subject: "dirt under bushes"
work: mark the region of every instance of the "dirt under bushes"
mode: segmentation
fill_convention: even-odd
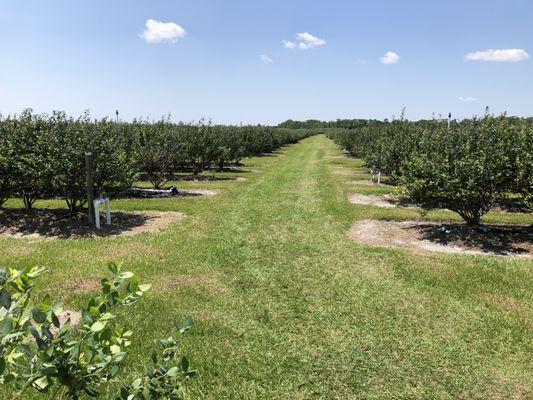
[[[511,256],[527,258],[533,258],[533,227],[515,227],[499,225],[484,226],[475,228],[456,223],[444,224],[422,221],[408,221],[402,222],[371,220],[362,220],[356,222],[348,232],[349,237],[356,242],[379,246],[407,248],[425,251],[436,252],[476,254],[487,254],[503,256]]]
[[[345,182],[350,185],[363,186],[383,187],[387,187],[392,186],[382,181],[381,185],[378,185],[376,181],[376,183],[372,183],[369,179],[360,179],[356,180],[353,180]]]
[[[394,196],[386,194],[384,195],[371,195],[353,194],[349,196],[350,203],[355,204],[366,205],[370,205],[385,208],[392,208],[400,206],[410,208],[415,208],[419,209],[420,207],[412,204],[408,204],[401,201],[401,200]]]
[[[112,225],[106,225],[103,215],[101,219],[102,229],[98,230],[88,225],[86,214],[79,213],[71,216],[66,210],[35,210],[9,209],[0,211],[0,237],[21,237],[46,239],[69,238],[79,238],[97,236],[129,236],[145,232],[157,232],[182,219],[184,214],[176,212],[112,212]]]

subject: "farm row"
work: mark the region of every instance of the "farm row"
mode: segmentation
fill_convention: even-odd
[[[48,392],[38,393],[30,386],[19,400],[50,399],[56,389],[75,384],[74,390],[93,389],[110,398],[112,393],[131,394],[164,382],[167,389],[183,389],[185,399],[342,398],[375,398],[378,392],[385,398],[496,398],[523,399],[531,397],[531,280],[533,276],[530,259],[519,257],[480,256],[479,252],[429,252],[414,248],[354,239],[350,226],[367,221],[389,228],[395,223],[423,222],[417,229],[452,227],[452,234],[440,233],[455,244],[455,216],[441,209],[422,214],[417,209],[405,207],[384,208],[348,203],[349,194],[379,194],[396,188],[368,185],[368,171],[359,159],[343,156],[343,151],[321,134],[276,151],[275,156],[243,159],[250,173],[230,171],[220,175],[243,175],[245,180],[208,180],[181,184],[220,190],[220,195],[211,198],[173,197],[162,199],[115,199],[113,209],[124,213],[157,211],[185,214],[184,218],[154,232],[131,236],[97,238],[84,237],[73,240],[20,240],[0,235],[0,264],[19,269],[45,266],[48,270],[36,280],[31,293],[37,307],[47,292],[64,301],[64,312],[85,310],[93,297],[104,299],[99,278],[107,276],[106,265],[112,261],[135,273],[140,282],[154,284],[134,305],[106,310],[105,330],[99,322],[91,333],[87,331],[102,318],[92,314],[76,328],[49,340],[38,330],[38,337],[45,342],[41,349],[32,348],[40,357],[30,372]],[[81,334],[90,336],[83,342],[79,368],[73,370],[82,376],[114,348],[114,358],[87,381],[65,379],[63,364],[77,365],[72,353],[60,354],[66,343],[78,345]],[[183,340],[175,359],[150,361],[156,339]],[[484,222],[531,224],[531,215],[490,213]],[[108,341],[108,330],[117,325],[133,332],[128,349],[117,351],[117,335]],[[169,334],[176,321],[189,314],[195,320],[183,339]],[[3,375],[22,372],[30,359],[24,355],[8,363]],[[0,384],[0,398],[13,398],[18,392],[16,385]],[[53,327],[51,307],[45,305],[45,323],[25,326]],[[112,274],[102,283],[115,289],[116,277]],[[58,207],[57,201],[42,201],[35,206]],[[196,379],[183,379],[190,369],[199,371]],[[117,291],[127,291],[131,280],[125,278]],[[113,379],[99,380],[103,373],[118,371]],[[441,237],[424,235],[425,240],[438,245]],[[154,380],[145,380],[145,368],[156,373]],[[368,240],[376,232],[361,230]],[[366,184],[354,184],[352,179],[364,179]],[[392,237],[402,225],[386,233]],[[521,249],[533,241],[516,243]],[[420,230],[405,228],[414,236]],[[24,375],[16,381],[25,385]],[[123,362],[115,362],[125,352]]]
[[[140,120],[129,123],[112,121],[108,119],[94,120],[87,114],[76,119],[59,112],[48,115],[35,114],[29,109],[19,115],[0,120],[0,207],[10,197],[22,197],[26,208],[30,208],[38,198],[63,197],[72,213],[84,205],[86,195],[84,152],[91,152],[93,159],[93,177],[96,193],[117,193],[126,189],[139,177],[150,182],[155,188],[159,188],[177,171],[186,171],[196,175],[207,169],[214,168],[222,169],[230,163],[238,164],[243,158],[273,151],[283,145],[296,142],[309,135],[308,131],[284,129],[262,126],[223,126],[204,121],[196,123],[173,123],[166,118],[153,122]]]
[[[479,224],[482,218],[497,202],[509,196],[514,196],[525,206],[533,204],[533,125],[530,120],[511,117],[486,115],[485,117],[450,122],[439,120],[412,122],[402,119],[349,130],[341,129],[330,130],[328,135],[353,156],[362,159],[370,169],[387,175],[392,183],[398,184],[407,198],[427,208],[444,208],[457,212],[470,226]]]

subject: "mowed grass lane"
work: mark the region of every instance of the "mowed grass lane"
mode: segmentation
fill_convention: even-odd
[[[98,276],[104,274],[107,261],[116,261],[140,275],[142,281],[154,283],[153,290],[138,304],[119,313],[124,324],[135,331],[135,342],[128,360],[125,378],[131,378],[148,360],[153,339],[165,335],[173,320],[189,313],[196,321],[182,348],[200,374],[187,385],[187,398],[281,399],[333,398],[374,399],[531,398],[533,383],[531,330],[533,326],[532,293],[533,264],[529,261],[480,256],[418,254],[403,250],[381,249],[353,243],[345,234],[354,220],[367,217],[401,219],[421,216],[411,210],[379,210],[365,206],[351,206],[347,200],[349,178],[338,171],[357,171],[358,161],[338,158],[342,152],[324,136],[315,136],[268,156],[247,160],[245,180],[186,184],[190,186],[223,189],[222,195],[204,199],[126,200],[116,201],[113,206],[126,210],[166,210],[186,212],[187,218],[164,232],[127,238],[66,240],[42,242],[0,239],[0,262],[18,266],[39,264],[47,266],[50,272],[39,284],[38,295],[50,292],[65,299],[69,309],[85,304]],[[442,219],[450,216],[438,213],[427,218]]]

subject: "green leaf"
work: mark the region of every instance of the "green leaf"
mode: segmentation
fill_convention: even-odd
[[[106,324],[104,322],[96,321],[91,327],[91,331],[94,332],[99,332],[103,330],[105,328]]]
[[[187,372],[189,368],[189,363],[188,359],[185,356],[183,357],[182,358],[181,364],[183,372]]]
[[[140,386],[142,382],[141,378],[139,378],[135,379],[132,383],[132,388],[134,389],[138,389]]]
[[[9,309],[12,301],[10,293],[6,290],[2,290],[4,291],[0,292],[0,306],[5,307],[3,308]]]
[[[151,284],[140,284],[142,285],[138,285],[140,286],[138,287],[141,292],[145,292],[149,290],[152,286]]]
[[[34,321],[40,324],[44,323],[46,320],[47,315],[44,312],[37,308],[35,308],[32,310],[32,314]]]
[[[60,323],[59,319],[55,313],[53,313],[51,314],[52,322],[56,328],[60,328]]]
[[[112,275],[116,275],[118,272],[118,268],[115,263],[112,263],[108,264],[108,269]]]
[[[110,372],[111,377],[115,377],[119,372],[119,368],[118,365],[115,365],[111,367]]]
[[[110,350],[112,354],[116,354],[120,353],[122,349],[121,348],[120,346],[116,345],[112,345],[111,347],[110,345]]]
[[[48,376],[53,376],[57,375],[58,371],[55,365],[47,365],[42,369],[42,373],[43,373]]]
[[[8,316],[0,320],[0,337],[4,337],[10,333],[13,325],[13,320],[11,316]]]
[[[133,276],[130,281],[128,287],[128,292],[133,293],[137,290],[138,284],[138,278],[135,276]]]
[[[167,371],[166,375],[170,377],[176,377],[179,373],[180,372],[178,367],[173,367]]]
[[[134,277],[135,276],[133,272],[127,271],[122,273],[119,276],[120,279],[130,279]]]
[[[41,275],[45,270],[45,268],[39,267],[41,268],[34,267],[36,268],[32,268],[30,272],[27,273],[27,276],[30,278],[35,278]]]
[[[181,330],[182,333],[191,327],[192,323],[192,317],[190,316],[186,316],[183,323],[183,328]]]

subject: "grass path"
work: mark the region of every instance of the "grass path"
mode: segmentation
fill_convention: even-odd
[[[72,309],[88,300],[94,279],[103,273],[107,261],[119,261],[155,286],[145,299],[122,314],[125,323],[137,332],[126,374],[134,374],[148,357],[152,339],[164,335],[174,319],[190,313],[196,322],[183,347],[199,374],[187,387],[189,398],[222,399],[297,399],[320,398],[357,399],[463,399],[479,398],[524,399],[533,397],[532,339],[533,318],[532,261],[480,256],[417,254],[408,251],[373,248],[351,242],[346,234],[353,220],[365,218],[403,219],[421,217],[414,211],[349,205],[346,197],[350,190],[337,170],[357,171],[358,161],[339,158],[340,150],[324,136],[315,136],[272,155],[248,160],[245,181],[186,183],[190,187],[220,189],[223,194],[206,199],[127,200],[114,202],[114,207],[126,210],[168,210],[184,212],[187,218],[164,232],[127,238],[70,240],[42,242],[0,239],[0,263],[47,266],[51,273],[41,282],[38,293],[51,292],[64,298]],[[428,214],[431,219],[449,218],[449,214]]]

